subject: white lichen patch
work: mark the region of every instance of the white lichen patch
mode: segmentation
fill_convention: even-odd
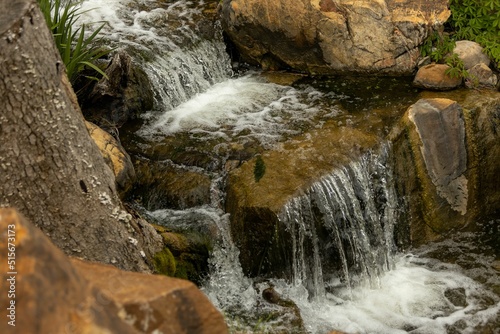
[[[127,223],[131,222],[132,220],[132,215],[118,207],[115,207],[112,212],[111,217],[112,217],[122,222]]]
[[[132,237],[128,237],[129,242],[133,245],[136,246],[138,245],[138,240]]]
[[[101,203],[101,204],[106,205],[112,204],[112,202],[111,198],[107,193],[103,192],[101,193],[99,193],[99,199]]]

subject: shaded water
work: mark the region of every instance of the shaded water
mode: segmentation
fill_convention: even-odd
[[[238,258],[239,251],[232,241],[229,216],[223,211],[225,175],[224,164],[230,158],[244,160],[308,131],[328,125],[359,128],[383,138],[405,108],[418,98],[408,81],[378,78],[347,79],[343,78],[303,79],[289,85],[281,85],[267,81],[257,73],[233,78],[220,30],[203,20],[203,14],[213,3],[182,1],[113,0],[105,2],[86,0],[83,8],[98,8],[84,14],[87,21],[107,21],[106,38],[111,45],[126,48],[146,71],[155,89],[155,108],[145,115],[145,121],[134,140],[138,143],[135,153],[185,165],[189,163],[213,172],[211,204],[181,211],[165,209],[149,213],[167,227],[181,231],[196,221],[214,241],[209,276],[201,288],[217,307],[225,314],[233,332],[264,333],[291,333],[297,329],[293,311],[265,301],[260,293],[271,285],[285,299],[290,299],[297,305],[307,333],[326,333],[332,329],[353,333],[498,333],[500,302],[499,294],[498,245],[487,238],[488,228],[480,234],[457,234],[455,239],[429,245],[404,254],[398,254],[394,241],[394,229],[398,221],[400,207],[393,188],[388,147],[380,152],[370,152],[342,168],[333,170],[285,205],[280,216],[292,238],[291,278],[263,280],[245,277]],[[209,157],[209,162],[186,159],[185,155]]]

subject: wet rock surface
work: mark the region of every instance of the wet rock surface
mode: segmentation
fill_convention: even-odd
[[[162,208],[183,209],[191,207],[204,205],[210,203],[210,195],[211,179],[202,171],[197,171],[172,164],[168,161],[152,161],[145,159],[137,159],[135,164],[138,176],[133,188],[133,199],[141,204],[148,210],[157,210]]]
[[[408,117],[415,125],[422,144],[421,151],[428,173],[440,196],[446,199],[453,209],[464,215],[467,210],[468,191],[467,186],[467,179],[464,175],[467,167],[467,159],[465,141],[465,129],[462,109],[456,102],[446,99],[422,99],[410,107]]]
[[[81,100],[82,110],[86,118],[107,130],[113,130],[122,126],[128,121],[138,118],[141,114],[153,108],[153,91],[148,77],[140,67],[132,62],[131,56],[122,50],[114,55],[105,71],[108,78],[103,78],[96,84],[91,92]]]
[[[396,162],[396,177],[398,181],[398,194],[407,196],[407,215],[411,242],[416,245],[445,236],[453,230],[462,228],[468,224],[474,224],[479,217],[489,217],[496,214],[498,207],[495,201],[499,198],[498,191],[492,190],[497,184],[494,174],[498,172],[498,116],[500,101],[500,96],[498,92],[486,90],[474,91],[463,89],[458,91],[442,92],[423,92],[420,97],[427,99],[414,104],[434,108],[440,104],[446,108],[458,104],[462,110],[463,116],[458,117],[460,113],[457,108],[455,120],[445,124],[444,118],[435,125],[427,125],[421,129],[435,134],[442,133],[436,139],[424,144],[415,124],[407,117],[414,111],[412,106],[399,125],[395,127],[390,137],[393,142]],[[452,141],[465,146],[461,148],[446,141],[446,129],[457,128]],[[428,145],[428,152],[440,148],[445,151],[441,154],[432,154],[425,160],[425,145]],[[447,103],[443,104],[444,100],[437,100],[434,107],[427,102],[429,98],[447,99]],[[452,155],[456,156],[449,161],[441,160]],[[446,189],[454,190],[449,193]],[[448,186],[443,186],[449,181]]]

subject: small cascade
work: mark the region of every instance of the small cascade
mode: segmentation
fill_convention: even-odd
[[[219,26],[203,17],[203,11],[207,5],[203,0],[196,4],[189,1],[171,2],[139,0],[112,0],[104,2],[97,0],[86,0],[81,3],[82,23],[91,24],[88,28],[106,23],[101,33],[107,45],[111,47],[125,48],[132,57],[134,62],[140,65],[147,74],[155,92],[156,109],[162,111],[172,109],[215,84],[226,79],[231,75],[230,62]]]
[[[397,204],[390,166],[387,161],[389,149],[386,145],[379,154],[370,152],[357,161],[336,170],[316,183],[303,195],[289,201],[285,206],[280,216],[292,238],[292,263],[293,281],[296,285],[304,284],[312,295],[317,298],[323,298],[327,291],[340,286],[347,287],[349,292],[354,286],[365,285],[375,289],[380,286],[380,275],[394,266],[392,256],[395,251],[393,235]]]

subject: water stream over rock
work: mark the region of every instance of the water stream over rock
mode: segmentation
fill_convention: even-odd
[[[172,208],[148,195],[156,181],[141,190],[142,204],[159,224],[180,232],[194,229],[210,238],[209,272],[201,288],[225,315],[234,333],[327,333],[333,329],[353,333],[493,333],[500,327],[498,244],[484,243],[492,222],[481,234],[457,234],[455,239],[403,252],[397,235],[404,208],[395,191],[391,162],[391,147],[384,139],[402,112],[419,97],[407,80],[387,78],[294,78],[293,83],[279,84],[256,72],[233,77],[219,25],[206,18],[215,6],[214,2],[119,0],[102,2],[85,0],[84,9],[97,8],[84,14],[87,22],[106,21],[106,39],[111,45],[126,49],[145,70],[155,89],[155,106],[123,141],[135,161],[150,166],[174,166],[208,180],[203,199]],[[267,172],[262,180],[244,179],[248,189],[274,193],[276,210],[270,214],[283,231],[254,231],[258,233],[284,233],[288,238],[276,247],[283,254],[283,275],[250,275],[245,263],[240,263],[242,252],[265,264],[258,254],[243,248],[235,239],[232,217],[226,212],[228,174],[246,168],[255,169],[249,162],[260,154],[266,162]],[[281,297],[273,304],[261,294],[271,288]],[[274,175],[280,187],[265,188],[267,179]],[[442,253],[458,257],[451,260]]]

